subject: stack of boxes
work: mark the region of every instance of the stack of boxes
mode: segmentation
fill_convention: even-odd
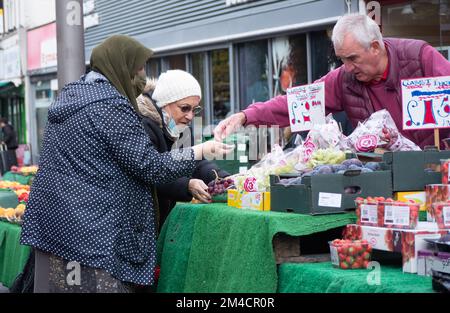
[[[348,239],[365,239],[376,249],[385,251],[400,252],[402,256],[404,272],[417,273],[426,273],[431,260],[443,259],[441,254],[438,258],[435,252],[430,250],[427,240],[438,239],[450,232],[450,185],[445,184],[448,179],[448,162],[440,160],[450,158],[450,151],[442,151],[432,150],[428,151],[390,152],[383,154],[383,161],[392,169],[392,185],[396,201],[380,201],[376,198],[360,202],[356,211],[358,219],[356,225],[348,225],[346,230]],[[426,222],[419,222],[417,211],[428,217]],[[417,204],[409,203],[413,199]]]

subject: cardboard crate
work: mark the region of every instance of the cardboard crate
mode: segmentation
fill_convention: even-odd
[[[440,170],[441,159],[446,159],[450,158],[450,150],[441,151],[433,150],[426,150],[424,151],[409,151],[389,152],[383,153],[383,161],[391,169],[392,173],[393,188],[394,192],[403,191],[410,191],[425,190],[425,186],[429,184],[438,184],[442,182]],[[428,168],[432,170],[425,170]]]
[[[394,193],[395,198],[394,199],[399,201],[408,202],[409,200],[413,200],[419,203],[420,205],[420,211],[426,212],[426,206],[425,204],[426,200],[426,196],[425,191],[410,191],[408,192],[398,192]]]
[[[367,239],[374,249],[393,252],[398,252],[402,254],[403,272],[413,273],[417,273],[418,267],[418,251],[428,249],[429,245],[424,239],[437,239],[447,232],[441,230],[421,229],[410,230],[408,229],[397,229],[350,224],[346,229],[346,239]]]
[[[263,211],[270,211],[270,192],[239,192],[236,190],[228,190],[228,203],[227,201],[228,206],[232,206],[237,208],[254,210]]]
[[[356,208],[355,201],[357,197],[379,196],[388,197],[393,197],[392,184],[392,176],[390,170],[367,173],[360,173],[360,171],[350,171],[345,174],[323,174],[304,178],[301,185],[295,185],[285,186],[279,183],[280,178],[296,177],[292,175],[271,176],[271,211],[293,212],[303,214],[310,214],[314,215],[318,214],[341,213]],[[355,194],[349,194],[345,193],[345,187],[356,186],[360,188],[360,192]]]

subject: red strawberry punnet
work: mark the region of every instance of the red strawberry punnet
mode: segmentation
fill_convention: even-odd
[[[441,202],[433,203],[432,205],[432,209],[433,215],[437,223],[439,229],[450,229],[450,200],[449,200],[445,202]]]
[[[381,226],[389,228],[412,229],[415,229],[417,225],[419,216],[420,204],[412,200],[408,202],[394,201],[389,201],[387,200],[383,202],[379,202],[379,212],[383,210],[383,222]]]
[[[450,164],[450,159],[446,159],[448,160],[441,160],[441,168],[442,180],[442,184],[449,184],[450,178],[449,166]]]
[[[332,263],[335,267],[338,267],[342,269],[352,269],[367,268],[369,261],[370,261],[372,248],[367,240],[356,240],[338,239],[334,239],[330,244],[330,248]]]
[[[448,184],[428,184],[430,185],[426,185],[425,189],[426,193],[426,197],[425,206],[428,213],[434,218],[434,213],[432,208],[432,204],[434,203],[443,202],[450,200],[450,185]]]

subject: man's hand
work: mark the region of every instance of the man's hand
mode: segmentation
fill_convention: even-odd
[[[243,126],[246,120],[246,116],[243,112],[239,112],[230,116],[224,120],[219,123],[213,131],[215,140],[220,141],[221,141],[234,132],[241,126]]]
[[[198,179],[190,179],[188,187],[189,191],[193,196],[193,197],[201,202],[205,203],[209,203],[211,201],[211,197],[209,193],[207,192],[208,188],[208,187],[202,180]]]

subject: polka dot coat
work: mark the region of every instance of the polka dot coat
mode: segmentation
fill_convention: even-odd
[[[153,275],[156,259],[156,242],[155,219],[151,189],[152,184],[168,183],[182,176],[190,176],[195,167],[194,157],[192,149],[179,150],[158,154],[145,132],[140,119],[127,99],[120,94],[101,74],[90,72],[79,80],[66,86],[49,111],[39,169],[31,189],[22,231],[21,242],[71,261],[78,261],[84,265],[103,269],[122,281],[148,285],[153,283]]]

